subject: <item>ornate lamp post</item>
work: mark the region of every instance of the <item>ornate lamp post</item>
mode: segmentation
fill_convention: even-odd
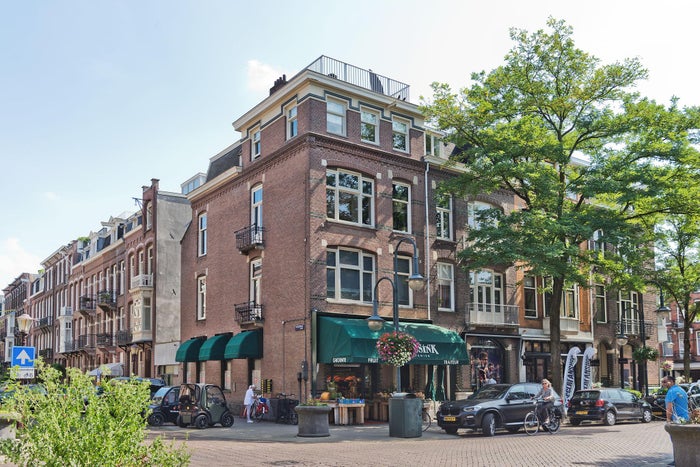
[[[618,346],[618,357],[619,367],[620,387],[624,390],[623,368],[622,357],[622,347],[627,344],[628,340],[627,335],[623,333],[622,328],[619,333],[616,337],[616,342]]]
[[[401,237],[395,248],[393,260],[394,261],[393,280],[387,277],[383,277],[378,279],[374,287],[373,297],[373,314],[367,320],[368,327],[373,331],[380,331],[386,321],[378,315],[377,287],[381,281],[386,280],[390,282],[392,286],[392,302],[394,330],[398,333],[399,329],[398,293],[397,286],[399,277],[398,272],[398,258],[399,246],[405,241],[411,243],[413,247],[412,269],[411,274],[408,279],[408,284],[411,289],[415,291],[421,290],[424,285],[425,279],[418,271],[419,267],[417,247],[413,239],[406,237]],[[397,392],[401,392],[401,382],[400,367],[396,367]]]
[[[15,318],[18,330],[20,334],[22,346],[26,345],[26,340],[32,325],[35,320],[34,318],[25,312],[21,315]]]

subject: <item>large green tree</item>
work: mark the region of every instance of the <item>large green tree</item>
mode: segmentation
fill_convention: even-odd
[[[551,277],[550,326],[553,385],[562,389],[560,310],[563,288],[569,284],[589,285],[591,273],[605,274],[613,288],[643,289],[645,277],[635,272],[652,257],[640,247],[651,240],[642,220],[671,209],[653,201],[662,193],[678,152],[688,145],[687,130],[695,125],[693,117],[673,103],[667,108],[631,92],[638,81],[647,78],[647,72],[636,58],[603,65],[597,58],[575,47],[571,27],[561,20],[548,19],[548,31],[529,32],[512,28],[510,35],[515,44],[506,56],[504,64],[492,71],[472,74],[472,85],[456,93],[446,84],[433,83],[433,98],[423,104],[426,115],[458,149],[450,158],[459,174],[441,187],[447,192],[467,197],[498,192],[512,196],[515,208],[507,213],[496,209],[481,212],[481,228],[469,230],[467,247],[458,254],[471,270],[491,265],[518,265],[533,275]],[[601,240],[616,247],[603,255],[580,248],[596,232],[603,232]]]

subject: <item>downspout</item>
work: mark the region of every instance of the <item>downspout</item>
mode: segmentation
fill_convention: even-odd
[[[428,320],[431,320],[431,299],[430,276],[430,261],[429,218],[429,191],[428,187],[429,185],[428,176],[430,168],[430,163],[424,159],[426,165],[424,177],[424,185],[425,225],[424,237],[425,239],[425,275],[426,279],[427,301]]]

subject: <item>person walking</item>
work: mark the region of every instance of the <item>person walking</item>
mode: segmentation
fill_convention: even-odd
[[[245,394],[244,399],[245,410],[247,418],[247,423],[253,423],[253,420],[251,420],[251,413],[253,404],[255,397],[254,391],[255,389],[255,385],[250,385]]]
[[[667,389],[665,400],[666,408],[666,419],[668,423],[681,423],[689,419],[688,398],[687,393],[679,386],[675,384],[675,376],[665,376],[662,380],[662,386]]]

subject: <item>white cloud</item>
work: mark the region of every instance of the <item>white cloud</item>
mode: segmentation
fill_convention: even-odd
[[[0,244],[0,289],[4,288],[8,285],[23,272],[35,273],[39,270],[41,259],[27,252],[20,244],[18,238],[6,238]]]
[[[44,196],[46,200],[51,201],[58,201],[59,199],[59,197],[57,193],[53,192],[44,192]]]
[[[253,91],[258,92],[268,91],[273,86],[276,79],[282,76],[283,72],[276,69],[269,65],[265,64],[255,59],[247,61],[248,88]]]

